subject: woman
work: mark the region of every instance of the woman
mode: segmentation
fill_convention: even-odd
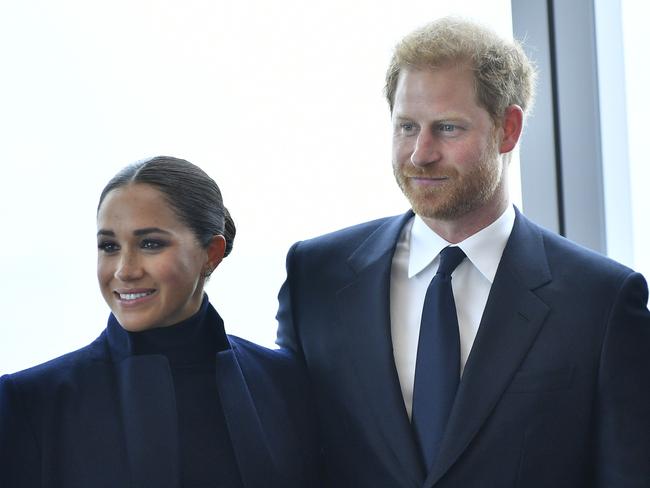
[[[98,278],[101,291],[111,311],[106,330],[90,345],[44,364],[0,379],[0,486],[9,488],[54,487],[76,488],[167,487],[316,487],[314,435],[303,372],[287,353],[269,350],[224,333],[223,322],[203,292],[206,280],[232,248],[236,228],[223,203],[218,186],[207,174],[187,161],[169,157],[156,157],[125,168],[107,184],[100,196],[97,215],[98,231]]]

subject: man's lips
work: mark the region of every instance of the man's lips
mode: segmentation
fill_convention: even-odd
[[[403,174],[404,177],[410,179],[414,179],[435,180],[443,180],[448,179],[451,177],[447,175],[439,175],[417,174]]]
[[[411,176],[406,176],[407,180],[413,184],[420,185],[438,185],[443,183],[451,179],[447,176],[432,176],[416,175]]]

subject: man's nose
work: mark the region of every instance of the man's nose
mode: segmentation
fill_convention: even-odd
[[[415,146],[411,156],[411,163],[415,166],[422,167],[440,160],[440,155],[438,145],[433,135],[429,132],[423,130],[418,134]]]

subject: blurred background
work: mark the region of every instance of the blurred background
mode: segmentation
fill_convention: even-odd
[[[206,291],[224,318],[228,332],[271,346],[275,340],[277,292],[284,278],[284,256],[293,242],[366,220],[405,211],[409,207],[394,182],[391,169],[389,112],[382,93],[384,73],[394,44],[408,31],[439,16],[456,14],[478,20],[506,36],[513,36],[510,0],[464,0],[456,2],[414,0],[406,4],[384,0],[277,1],[151,0],[100,2],[84,0],[3,0],[0,4],[0,139],[2,149],[0,163],[0,267],[4,281],[0,292],[0,374],[22,369],[90,343],[104,328],[109,311],[98,290],[95,274],[96,256],[95,218],[98,195],[109,178],[127,163],[160,153],[185,158],[205,169],[220,186],[238,229],[233,252],[214,273]],[[623,1],[625,43],[626,57],[628,108],[634,96],[638,114],[628,113],[630,174],[634,230],[634,252],[626,263],[650,275],[649,238],[643,214],[649,215],[648,169],[632,162],[645,159],[643,133],[650,103],[645,98],[650,76],[640,56],[645,42],[642,24],[644,3]],[[512,166],[514,202],[522,207],[518,157]]]

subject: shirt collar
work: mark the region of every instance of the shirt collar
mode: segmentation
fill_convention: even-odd
[[[509,205],[500,217],[488,226],[457,244],[465,253],[474,266],[492,283],[494,279],[501,257],[513,227],[515,219],[515,214],[513,206]],[[440,251],[451,244],[437,234],[427,226],[420,216],[415,215],[410,235],[408,274],[409,278],[415,276],[432,263]]]

